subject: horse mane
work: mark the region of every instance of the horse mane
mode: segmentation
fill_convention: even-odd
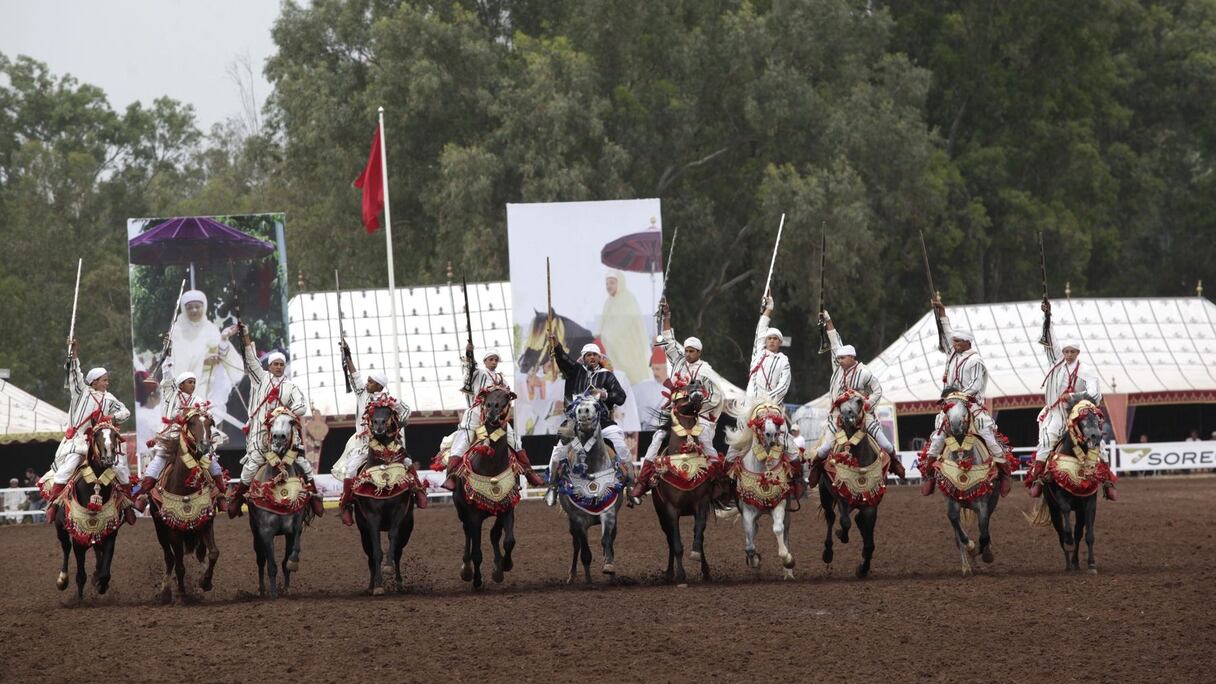
[[[748,419],[726,429],[726,442],[728,446],[743,450],[750,448],[754,440],[753,432],[749,423],[757,409],[767,405],[774,405],[767,400],[760,398],[752,398],[744,405],[745,411],[741,414]],[[788,430],[787,426],[782,426],[782,430]]]

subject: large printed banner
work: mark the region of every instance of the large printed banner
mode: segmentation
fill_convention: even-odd
[[[1118,472],[1206,469],[1216,468],[1216,440],[1183,442],[1126,444],[1109,447],[1111,466]]]
[[[135,386],[136,447],[143,452],[149,439],[162,428],[162,398],[172,389],[172,377],[190,370],[196,377],[195,401],[209,401],[216,421],[227,437],[224,449],[245,449],[244,427],[248,414],[249,383],[234,326],[237,310],[250,331],[259,357],[276,350],[287,354],[287,300],[284,213],[231,216],[129,219],[128,238]],[[166,332],[172,344],[167,358],[162,354]],[[184,294],[177,300],[184,279]]]
[[[662,290],[663,263],[660,203],[658,199],[507,205],[513,320],[519,353],[514,388],[519,397],[515,406],[515,428],[520,435],[553,435],[564,417],[563,379],[548,354],[544,333],[547,312],[546,257],[551,264],[551,288],[556,328],[560,342],[572,359],[577,359],[584,345],[592,342],[605,355],[628,398],[614,418],[627,434],[652,427],[654,414],[662,404],[661,384],[667,377],[666,359],[651,346],[656,333],[654,316]]]

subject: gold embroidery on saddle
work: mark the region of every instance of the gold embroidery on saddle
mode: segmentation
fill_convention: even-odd
[[[700,484],[701,480],[707,475],[710,467],[710,460],[699,451],[685,453],[669,454],[661,456],[655,460],[655,469],[657,474],[675,487],[691,489]]]
[[[791,488],[790,474],[785,467],[780,467],[760,473],[750,471],[742,465],[742,458],[733,472],[738,493],[746,502],[755,507],[765,509],[771,509],[785,499]]]
[[[964,441],[964,454],[969,454],[973,448],[979,451],[978,457],[972,460],[965,457],[962,462],[949,458],[947,454],[958,453],[957,449],[949,449],[949,437],[947,448],[942,457],[938,459],[936,465],[938,473],[960,493],[965,493],[976,487],[993,481],[997,477],[999,465],[991,458],[983,442],[970,439],[975,435],[969,435]],[[973,443],[971,448],[966,447],[969,440]],[[964,464],[967,460],[971,460],[970,465]]]
[[[391,462],[393,463],[371,464],[367,465],[356,477],[355,488],[366,486],[375,490],[375,495],[383,495],[392,492],[398,492],[408,486],[413,486],[413,475],[402,462]]]
[[[73,497],[68,497],[65,507],[65,528],[77,544],[94,545],[109,537],[122,523],[121,513],[117,504],[117,497],[113,495],[108,500],[101,504],[100,509],[95,511],[89,510],[88,506],[80,503]]]
[[[163,486],[158,486],[152,491],[157,503],[158,514],[166,524],[180,531],[193,531],[205,525],[215,514],[214,498],[216,491],[211,485],[205,484],[198,492],[182,495],[165,491]]]
[[[82,464],[78,471],[78,476],[89,484],[99,484],[102,486],[109,486],[117,479],[117,474],[112,468],[108,468],[99,476],[94,473],[92,468]]]
[[[505,471],[495,476],[480,475],[469,469],[462,474],[466,487],[479,496],[493,503],[500,503],[511,497],[518,487],[518,479],[514,467],[508,467]]]
[[[697,421],[692,428],[686,428],[677,421],[673,421],[671,428],[672,432],[677,436],[683,438],[697,438],[702,433],[702,427],[700,421]]]
[[[495,429],[493,433],[488,433],[484,425],[479,425],[475,432],[475,437],[474,442],[484,442],[490,444],[495,443],[504,437],[507,433],[505,429],[501,426]]]

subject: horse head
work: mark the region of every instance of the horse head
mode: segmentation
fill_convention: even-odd
[[[672,421],[678,422],[687,427],[695,423],[701,411],[705,398],[705,393],[700,380],[693,380],[689,382],[668,379],[664,384],[671,409]]]
[[[507,420],[511,403],[517,396],[506,387],[501,385],[495,385],[486,388],[478,395],[477,402],[482,406],[482,413],[483,425],[489,429],[501,427]]]
[[[870,410],[865,395],[847,388],[833,403],[838,412],[839,420],[839,427],[850,437],[857,429],[864,429],[866,417]]]
[[[944,428],[961,444],[971,430],[973,417],[971,410],[971,406],[974,400],[969,396],[947,387],[947,391],[943,392],[943,401]]]
[[[1068,423],[1068,432],[1075,445],[1087,451],[1098,448],[1104,437],[1105,430],[1104,417],[1099,408],[1088,399],[1071,400],[1067,401]]]
[[[604,405],[590,394],[590,388],[583,393],[575,397],[571,407],[567,412],[572,424],[574,434],[584,441],[591,438],[600,427],[602,418],[606,412]]]
[[[270,448],[275,454],[283,455],[294,445],[298,427],[298,419],[292,411],[285,407],[278,407],[267,418],[270,438]]]
[[[760,442],[766,451],[770,450],[780,442],[783,442],[788,432],[786,424],[784,409],[780,405],[763,402],[754,407],[750,413],[750,418],[747,424],[756,440]]]
[[[178,420],[180,425],[182,439],[188,452],[195,456],[203,456],[212,450],[211,433],[214,422],[210,414],[205,408],[196,405],[185,412]]]
[[[103,469],[113,466],[119,458],[119,449],[122,439],[119,431],[108,415],[94,423],[88,434],[89,446],[89,461]]]
[[[398,434],[400,427],[397,420],[397,414],[394,407],[395,400],[387,398],[370,403],[365,412],[365,421],[371,437],[381,444],[386,445],[395,440]]]

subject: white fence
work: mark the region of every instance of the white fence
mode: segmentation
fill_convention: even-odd
[[[1112,444],[1104,447],[1106,458],[1116,473],[1148,473],[1216,469],[1216,441],[1123,444]],[[17,504],[24,502],[33,505],[27,494],[38,490],[34,487],[0,489],[5,509],[0,515],[0,520],[7,523],[20,522],[23,517],[43,515],[41,509],[9,510],[10,502]],[[439,501],[450,499],[453,494],[440,486],[446,477],[442,471],[418,470],[419,475],[427,484],[428,498]],[[341,496],[341,482],[331,475],[319,474],[316,479],[318,488],[327,501],[335,501]],[[905,468],[908,480],[918,480],[921,476],[916,466],[917,451],[900,451],[898,455]],[[542,499],[546,490],[529,486],[521,476],[521,499]],[[1015,455],[1024,456],[1034,452],[1032,446],[1013,449]],[[547,466],[536,466],[536,471],[547,471]],[[1020,468],[1015,474],[1025,474]]]

